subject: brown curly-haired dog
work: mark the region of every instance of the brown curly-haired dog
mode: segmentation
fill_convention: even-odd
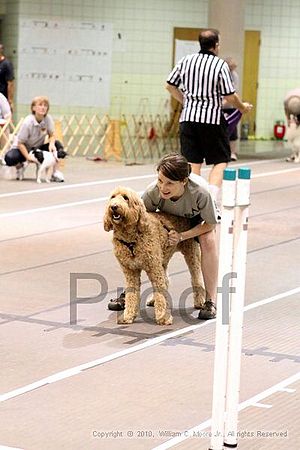
[[[191,275],[194,298],[194,307],[198,309],[205,303],[205,291],[203,284],[200,261],[200,245],[193,239],[186,240],[175,246],[169,246],[168,241],[168,231],[174,229],[179,232],[187,231],[190,227],[189,219],[183,218],[164,213],[148,213],[142,200],[136,192],[128,188],[118,187],[113,191],[107,204],[104,216],[104,227],[105,231],[113,230],[114,253],[118,260],[125,276],[126,285],[125,306],[124,315],[118,318],[118,323],[132,323],[137,316],[140,300],[140,278],[142,269],[146,272],[153,286],[153,299],[156,322],[160,325],[172,325],[172,317],[166,297],[168,283],[167,282],[166,269],[169,261],[175,251],[179,251],[183,254]]]

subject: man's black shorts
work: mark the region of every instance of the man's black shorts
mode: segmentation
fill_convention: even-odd
[[[201,164],[205,160],[206,164],[216,164],[229,162],[231,158],[231,154],[229,140],[226,127],[226,122],[223,116],[222,116],[220,125],[210,124],[206,124],[195,122],[180,122],[180,134],[181,152],[187,159],[191,163],[196,163]]]

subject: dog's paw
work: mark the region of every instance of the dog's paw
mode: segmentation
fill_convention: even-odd
[[[169,316],[166,316],[162,318],[156,320],[157,324],[160,325],[172,325],[173,321],[173,319],[172,315],[167,315]]]
[[[205,292],[204,290],[204,295],[195,295],[194,298],[194,309],[196,309],[198,310],[203,308],[205,301]]]
[[[38,184],[41,184],[42,183],[41,179],[38,178],[37,181]]]
[[[200,303],[202,304],[196,303],[194,303],[194,309],[199,310],[203,308],[204,304],[204,302]]]
[[[46,179],[46,181],[45,179],[46,183],[50,183],[51,182],[50,179]]]
[[[134,321],[134,317],[126,317],[125,319],[123,315],[120,316],[118,316],[117,320],[117,324],[132,324]]]
[[[201,286],[198,286],[193,288],[194,293],[193,298],[194,296],[194,309],[199,309],[203,308],[205,301],[206,297],[206,293],[205,289]]]

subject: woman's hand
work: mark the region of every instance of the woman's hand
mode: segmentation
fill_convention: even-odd
[[[32,155],[28,154],[28,156],[26,158],[27,162],[31,163],[30,162],[34,163],[38,162],[36,160]]]
[[[176,230],[171,230],[170,232],[169,230],[168,237],[169,241],[169,245],[176,245],[183,240],[182,238],[182,234],[175,231]]]
[[[54,142],[50,142],[49,145],[49,150],[50,152],[54,152],[56,149],[55,143]]]

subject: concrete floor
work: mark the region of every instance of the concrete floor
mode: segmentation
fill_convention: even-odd
[[[130,326],[117,326],[116,314],[107,310],[107,302],[123,285],[123,276],[112,253],[111,234],[104,232],[102,220],[106,197],[116,185],[127,185],[140,192],[155,178],[154,164],[128,167],[118,163],[88,161],[82,158],[70,158],[65,165],[65,184],[37,185],[33,179],[33,167],[28,168],[27,179],[22,182],[0,178],[1,263],[0,284],[1,308],[1,385],[0,448],[17,448],[29,450],[135,449],[139,450],[156,448],[205,449],[209,447],[215,327],[215,321],[203,322],[198,321],[190,298],[186,308],[179,308],[179,293],[189,286],[188,273],[180,255],[175,255],[169,267],[174,323],[171,327],[161,327],[152,322],[153,310],[142,308],[142,317]],[[300,256],[300,165],[286,163],[283,158],[275,159],[257,159],[253,156],[233,166],[250,166],[252,171],[246,290],[241,378],[239,429],[241,434],[238,449],[299,449],[300,335],[300,287],[299,278]],[[97,302],[77,305],[77,325],[70,325],[70,275],[77,273],[77,297],[99,297]],[[143,290],[150,286],[143,278]]]

